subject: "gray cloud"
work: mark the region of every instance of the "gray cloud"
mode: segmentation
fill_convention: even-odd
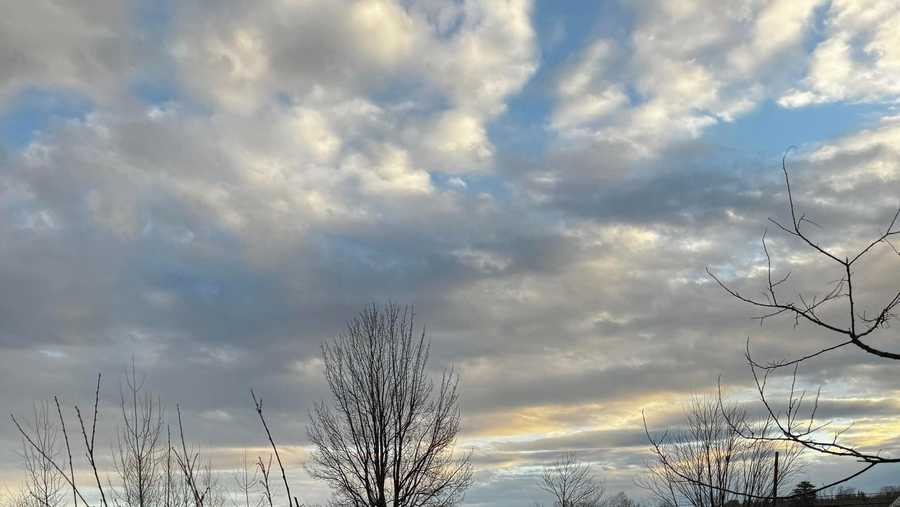
[[[314,3],[311,11],[185,3],[176,10],[165,43],[146,59],[171,64],[178,89],[166,101],[150,104],[116,94],[128,88],[139,60],[117,36],[132,21],[122,12],[91,19],[102,27],[41,42],[16,38],[22,62],[0,86],[72,87],[99,98],[85,117],[55,122],[24,148],[7,150],[0,162],[0,385],[0,404],[17,414],[53,392],[69,403],[88,404],[97,370],[106,375],[103,402],[112,423],[119,376],[132,356],[169,407],[181,403],[200,442],[226,462],[236,448],[264,446],[247,397],[249,387],[263,394],[281,442],[304,446],[306,411],[325,394],[318,357],[320,343],[339,331],[346,320],[371,301],[413,302],[433,342],[435,371],[453,363],[461,370],[466,442],[475,446],[478,485],[466,499],[475,505],[532,501],[535,470],[563,449],[579,449],[617,488],[631,491],[642,462],[641,408],[660,426],[678,424],[680,399],[714,387],[719,374],[730,391],[747,399],[750,377],[742,359],[747,336],[761,359],[791,357],[831,340],[812,328],[781,320],[759,327],[751,310],[726,297],[704,273],[708,265],[749,295],[764,287],[759,239],[768,217],[787,217],[778,161],[744,156],[692,139],[669,140],[639,161],[617,141],[583,143],[560,138],[533,161],[497,149],[485,130],[538,66],[526,3],[497,8],[472,2],[449,8],[385,4],[396,37],[371,46],[364,13],[356,21],[328,3]],[[791,157],[798,204],[824,227],[813,233],[841,251],[870,237],[891,218],[898,192],[897,124],[886,121],[867,130],[802,149]],[[850,350],[821,358],[801,371],[804,383],[824,386],[822,417],[884,422],[899,413],[896,404],[875,395],[900,391],[895,367]],[[776,269],[794,271],[788,293],[822,288],[832,272],[769,227]],[[896,287],[896,257],[883,248],[857,273],[872,308]],[[15,433],[0,426],[0,445],[14,446]],[[303,452],[297,449],[290,464],[299,478]],[[32,62],[66,61],[50,73]],[[16,456],[3,453],[0,468],[11,470]],[[442,185],[449,173],[458,173],[463,185]],[[24,36],[2,24],[1,38]],[[509,31],[495,32],[496,23],[508,19]],[[709,50],[718,66],[727,60],[720,52]],[[889,329],[881,344],[895,344]]]

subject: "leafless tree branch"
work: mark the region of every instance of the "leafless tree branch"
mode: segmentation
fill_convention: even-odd
[[[763,233],[763,250],[766,257],[767,281],[763,299],[745,296],[727,284],[708,268],[707,273],[727,294],[753,307],[762,309],[764,313],[757,317],[762,324],[766,319],[785,314],[793,316],[795,326],[804,322],[842,337],[838,342],[792,359],[784,359],[763,364],[752,357],[748,338],[745,356],[755,383],[757,393],[773,426],[774,434],[760,434],[741,430],[743,437],[759,441],[791,443],[824,455],[851,458],[866,465],[859,472],[824,487],[830,487],[853,478],[879,464],[900,463],[900,458],[891,458],[840,443],[839,439],[845,430],[835,431],[831,439],[823,439],[821,435],[830,424],[815,421],[820,392],[808,403],[806,391],[797,390],[798,367],[807,361],[848,346],[853,346],[868,354],[891,360],[900,360],[900,353],[873,346],[862,339],[889,325],[896,316],[895,311],[900,304],[900,291],[871,314],[857,310],[860,288],[855,285],[854,267],[880,244],[886,245],[896,253],[900,253],[889,240],[900,233],[900,208],[893,216],[888,225],[879,236],[867,243],[855,253],[843,258],[810,237],[803,226],[807,223],[820,227],[798,211],[784,154],[782,166],[792,224],[787,226],[775,220],[770,219],[779,229],[802,243],[840,268],[840,276],[825,293],[809,297],[799,293],[795,301],[781,294],[781,287],[790,274],[779,279],[773,276],[773,262]],[[775,408],[766,390],[769,374],[793,366],[792,382],[785,408],[780,410]],[[842,312],[847,318],[846,323],[840,324],[826,319],[819,311],[823,306],[841,302],[845,305]]]
[[[283,482],[288,500],[288,507],[299,507],[299,500],[291,495],[291,492],[284,467],[277,446],[274,441],[263,413],[262,399],[257,397],[252,389],[250,393],[256,411],[266,433],[267,438],[272,448],[281,472]]]

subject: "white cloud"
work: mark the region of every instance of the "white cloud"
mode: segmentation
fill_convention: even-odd
[[[214,33],[204,38],[179,41],[173,45],[172,54],[182,68],[191,72],[185,73],[182,79],[198,93],[211,97],[218,106],[235,111],[251,111],[258,106],[263,94],[270,92],[263,87],[269,75],[269,57],[266,51],[266,42],[261,32],[251,27],[240,28],[236,27],[227,31]]]
[[[507,100],[522,87],[537,67],[534,37],[529,18],[530,2],[522,0],[482,2],[404,4],[387,0],[371,0],[347,3],[316,0],[302,3],[274,2],[248,6],[222,5],[222,11],[213,13],[194,5],[185,5],[171,49],[180,71],[180,78],[195,97],[222,113],[250,117],[268,109],[277,108],[285,99],[297,108],[305,110],[307,121],[334,117],[336,104],[364,104],[368,114],[357,125],[347,120],[334,125],[322,150],[349,149],[353,139],[371,135],[376,143],[394,145],[410,154],[412,164],[426,169],[459,172],[488,169],[493,162],[494,148],[486,133],[486,124],[505,110]],[[319,126],[310,124],[310,131],[317,132]]]
[[[808,161],[833,169],[822,179],[837,188],[851,189],[857,185],[864,184],[874,179],[882,183],[897,181],[900,177],[900,124],[899,120],[887,120],[875,128],[864,130],[836,139],[817,147],[805,156]]]
[[[429,193],[433,190],[429,172],[413,167],[408,153],[392,144],[374,147],[372,156],[358,155],[349,156],[342,169],[358,175],[362,183],[362,187],[365,192],[376,194],[389,193]]]
[[[835,0],[830,4],[825,23],[826,30],[825,37],[814,49],[805,76],[800,85],[789,90],[778,100],[783,107],[802,107],[814,104],[841,101],[855,101],[868,102],[889,101],[894,102],[900,99],[900,33],[900,13],[895,2],[873,0],[869,1]]]
[[[464,172],[487,168],[492,161],[493,147],[488,139],[484,127],[482,118],[468,114],[459,110],[451,110],[440,115],[430,124],[425,126],[426,130],[421,137],[422,150],[426,160],[431,162],[435,168],[450,172]]]
[[[629,100],[621,85],[612,83],[608,71],[616,49],[612,41],[600,39],[583,51],[578,60],[561,78],[557,86],[557,91],[560,102],[553,115],[552,126],[558,130],[567,130],[582,127],[603,118],[617,110],[628,105]]]
[[[814,10],[821,2],[816,0],[765,3],[748,1],[734,3],[710,2],[646,2],[635,5],[635,28],[626,43],[599,38],[585,48],[560,78],[552,126],[565,137],[617,143],[634,156],[653,156],[672,141],[696,138],[708,127],[720,122],[728,122],[751,110],[768,97],[780,93],[780,86],[793,61],[803,58],[802,46],[811,29]]]
[[[421,60],[430,80],[443,90],[456,106],[471,115],[479,114],[487,118],[495,116],[505,109],[504,100],[520,89],[530,77],[537,67],[535,41],[530,17],[531,2],[524,0],[502,0],[483,2],[469,0],[464,2],[461,10],[457,11],[451,6],[441,7],[441,14],[446,9],[455,11],[459,27],[445,38],[436,33],[423,53],[429,55]]]
[[[170,45],[170,51],[182,72],[179,76],[194,95],[228,111],[248,113],[275,102],[280,94],[302,98],[318,87],[334,94],[353,95],[393,83],[392,77],[415,57],[414,49],[425,35],[425,27],[417,25],[405,10],[394,2],[377,0],[358,2],[335,2],[315,0],[308,2],[259,2],[252,5],[223,3],[209,10],[209,6],[186,2],[179,6],[178,28]]]

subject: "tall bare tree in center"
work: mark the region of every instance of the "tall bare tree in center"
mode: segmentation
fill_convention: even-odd
[[[452,370],[444,372],[438,385],[433,382],[426,372],[429,350],[424,331],[415,333],[413,309],[390,304],[380,308],[373,305],[349,322],[347,330],[330,343],[323,345],[325,373],[333,398],[332,407],[321,402],[310,419],[309,434],[317,449],[308,465],[311,476],[327,481],[342,500],[352,505],[407,507],[449,505],[458,502],[471,481],[471,470],[468,456],[454,454],[454,444],[460,425],[457,387],[459,378]]]

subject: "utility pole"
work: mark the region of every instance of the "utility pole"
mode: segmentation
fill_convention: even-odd
[[[775,451],[774,472],[773,482],[772,499],[772,504],[773,506],[777,504],[778,494],[779,468],[779,452]]]

